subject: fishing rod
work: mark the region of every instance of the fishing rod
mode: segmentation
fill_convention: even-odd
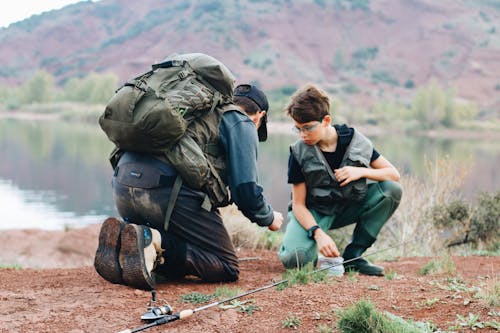
[[[188,309],[172,314],[169,306],[157,307],[155,313],[161,313],[161,317],[148,324],[143,325],[136,328],[128,329],[118,332],[119,333],[133,333],[142,331],[152,327],[162,325],[173,321],[185,319],[193,315],[193,314],[221,304],[247,296],[289,282],[289,279],[285,279],[242,293],[241,294],[218,301],[193,309]],[[395,248],[403,245],[411,241],[406,241],[393,246],[370,253],[346,260],[341,263],[335,263],[309,272],[305,275],[310,275],[347,263]]]

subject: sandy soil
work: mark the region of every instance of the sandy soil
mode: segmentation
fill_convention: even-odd
[[[480,316],[480,322],[499,321],[499,308],[492,308],[484,302],[484,298],[475,298],[475,287],[483,288],[500,277],[500,257],[453,257],[458,272],[451,276],[439,275],[419,275],[418,271],[433,258],[401,258],[397,261],[381,263],[394,278],[361,276],[356,275],[331,278],[326,282],[299,285],[279,291],[272,288],[245,297],[240,300],[253,301],[259,310],[250,315],[236,308],[224,310],[216,306],[194,313],[191,317],[146,330],[153,332],[293,332],[293,328],[283,328],[281,323],[291,315],[302,320],[296,332],[319,332],[319,327],[334,327],[337,318],[335,311],[364,298],[372,301],[379,309],[411,320],[431,322],[443,331],[472,332],[471,328],[449,330],[449,326],[457,325],[457,314],[468,318],[469,313]],[[92,266],[93,257],[97,244],[99,224],[82,229],[66,231],[14,230],[0,233],[0,263],[4,268],[0,269],[0,332],[116,332],[129,328],[135,328],[145,324],[140,318],[151,298],[150,293],[108,283],[97,275]],[[282,280],[283,269],[273,251],[253,251],[241,249],[239,253],[240,258],[258,257],[253,260],[242,261],[239,282],[223,284],[206,284],[193,279],[158,285],[158,303],[168,302],[176,312],[205,305],[181,302],[181,296],[195,292],[211,294],[221,286],[248,291]],[[480,332],[496,332],[493,328],[476,329]]]

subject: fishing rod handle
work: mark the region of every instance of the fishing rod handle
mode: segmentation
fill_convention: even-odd
[[[182,310],[179,314],[179,319],[182,319],[180,320],[187,318],[191,316],[194,312],[192,309],[188,309],[186,310]]]

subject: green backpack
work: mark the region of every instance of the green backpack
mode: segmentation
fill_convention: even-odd
[[[109,138],[118,148],[135,151],[155,153],[161,152],[177,143],[184,134],[189,123],[203,113],[213,111],[215,106],[230,103],[232,99],[234,84],[234,78],[230,71],[219,61],[207,55],[199,53],[170,56],[163,63],[152,65],[152,70],[125,83],[110,100],[99,120],[100,126]]]
[[[214,131],[214,125],[189,126],[197,122],[212,121],[219,118],[209,115],[216,112],[225,112],[232,101],[234,86],[234,77],[227,67],[213,57],[200,53],[171,55],[161,63],[152,65],[151,70],[127,82],[117,90],[106,106],[104,113],[99,117],[99,125],[116,147],[109,159],[115,168],[121,151],[126,150],[149,153],[163,156],[179,173],[183,181],[193,188],[202,190],[209,196],[210,202],[218,206],[227,205],[228,195],[226,187],[217,171],[207,158],[205,143],[201,138],[210,137],[210,133],[197,133],[201,131]],[[179,189],[182,181],[179,177],[174,188]],[[167,211],[166,225],[170,215]],[[206,209],[211,208],[205,203]]]

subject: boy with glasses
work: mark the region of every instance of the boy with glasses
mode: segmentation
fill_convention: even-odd
[[[299,133],[300,139],[291,146],[288,170],[288,183],[292,184],[292,200],[288,223],[283,242],[278,254],[280,259],[286,268],[301,267],[312,261],[315,266],[318,260],[318,250],[325,258],[339,257],[340,253],[335,243],[326,231],[339,228],[356,223],[351,243],[344,249],[343,258],[347,260],[359,257],[374,243],[379,232],[398,206],[402,195],[402,188],[398,182],[400,175],[394,166],[374,149],[370,141],[356,130],[345,125],[333,125],[330,113],[330,102],[327,94],[314,85],[309,84],[296,91],[285,110],[295,123],[295,131]],[[384,275],[383,268],[372,264],[361,258],[344,264],[345,269],[368,275]]]

